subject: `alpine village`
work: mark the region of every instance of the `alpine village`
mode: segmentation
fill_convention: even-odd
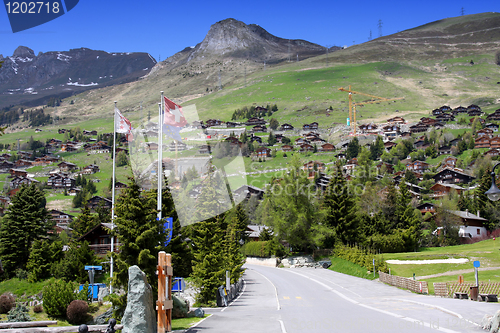
[[[500,47],[500,13],[486,13],[445,19],[351,46],[326,48],[306,41],[280,39],[257,26],[230,19],[214,23],[203,41],[160,62],[143,53],[115,54],[83,48],[36,55],[28,46],[19,46],[12,56],[0,57],[0,124],[2,131],[0,138],[0,321],[54,320],[65,326],[106,324],[111,316],[124,325],[130,267],[137,265],[150,283],[155,303],[159,288],[159,252],[170,254],[174,280],[185,293],[174,301],[170,320],[194,315],[188,309],[220,306],[219,287],[241,282],[245,262],[271,260],[274,267],[323,266],[330,270],[391,284],[387,276],[421,282],[417,292],[454,298],[445,282],[475,283],[472,262],[479,259],[492,286],[488,294],[500,294],[500,262],[496,237],[500,236],[500,205],[485,193],[500,184],[495,167],[500,159]],[[134,65],[133,70],[99,68],[103,77],[89,77],[62,84],[70,72],[93,66],[96,56]],[[467,259],[458,264],[422,265],[395,265],[394,260],[458,258]],[[245,48],[224,37],[237,34],[254,46]],[[54,69],[50,75],[34,75],[31,65]],[[159,120],[158,103],[166,120]],[[223,55],[216,50],[223,43]]]

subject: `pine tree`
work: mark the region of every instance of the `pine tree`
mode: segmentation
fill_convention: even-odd
[[[96,216],[90,212],[90,209],[86,202],[81,206],[81,214],[72,222],[70,226],[73,230],[73,232],[76,237],[80,237],[89,231],[97,225]]]
[[[131,180],[128,188],[124,189],[123,194],[119,198],[116,205],[116,217],[114,221],[116,225],[112,233],[119,238],[121,245],[119,255],[114,254],[116,266],[113,282],[114,286],[122,286],[126,287],[128,282],[128,268],[133,265],[137,265],[145,274],[154,291],[157,289],[157,279],[155,275],[157,263],[157,256],[160,249],[164,247],[165,233],[163,229],[163,222],[157,220],[156,201],[156,197],[149,195],[142,195],[138,184]]]
[[[16,268],[25,268],[27,262],[29,257],[29,251],[34,241],[43,239],[47,237],[49,231],[53,229],[54,224],[49,215],[45,207],[46,201],[43,191],[38,189],[34,184],[27,186],[22,186],[17,194],[12,199],[11,205],[0,226],[0,256],[4,269],[8,276],[12,276]]]
[[[327,248],[333,246],[336,240],[340,241],[344,244],[352,243],[356,241],[358,227],[355,212],[356,204],[354,198],[348,190],[345,179],[341,171],[340,163],[336,165],[337,168],[335,174],[330,182],[325,195],[323,203],[326,212],[325,225],[333,231],[331,237],[326,237],[324,244]]]
[[[29,258],[27,263],[28,279],[29,282],[36,282],[42,279],[44,279],[50,276],[50,268],[52,263],[50,260],[50,246],[49,241],[45,240],[43,241],[35,240],[32,245],[30,251]]]
[[[196,285],[201,290],[197,296],[197,301],[202,305],[212,304],[215,299],[217,288],[224,283],[225,272],[223,250],[223,232],[219,225],[219,221],[220,217],[216,217],[197,223],[193,225],[194,229],[192,237],[194,254],[193,265],[193,271],[191,275]]]

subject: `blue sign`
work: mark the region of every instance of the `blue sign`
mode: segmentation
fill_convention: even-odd
[[[11,28],[14,33],[32,28],[50,21],[63,15],[73,9],[78,4],[79,0],[55,0],[33,1],[20,1],[4,0],[5,9],[10,22]]]
[[[102,270],[102,266],[85,266],[85,270]]]
[[[168,217],[167,219],[166,217],[166,221],[164,224],[164,228],[168,233],[167,239],[165,243],[165,246],[167,246],[170,242],[172,238],[173,224],[173,219],[172,217]]]
[[[174,292],[182,292],[185,288],[185,283],[183,278],[174,278],[171,291]]]
[[[474,261],[473,264],[475,268],[479,268],[480,266],[480,261]]]

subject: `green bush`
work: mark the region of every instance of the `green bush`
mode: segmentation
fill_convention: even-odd
[[[356,247],[351,247],[343,245],[336,245],[333,251],[334,256],[351,262],[366,268],[368,270],[373,270],[373,259],[375,259],[375,271],[389,272],[387,266],[384,260],[375,254],[370,253],[367,249],[360,249]]]
[[[24,305],[20,303],[17,303],[16,307],[11,309],[8,314],[7,316],[8,320],[8,322],[23,322],[30,321],[32,320],[30,316],[29,317],[29,312],[28,308]]]
[[[279,243],[276,239],[273,239],[269,241],[251,241],[247,243],[242,246],[241,250],[244,256],[263,257],[271,257],[272,255],[280,257],[285,255],[286,251],[283,245]]]
[[[52,284],[48,285],[44,287],[43,292],[43,306],[47,314],[52,317],[60,317],[66,315],[66,310],[69,304],[74,300],[76,296],[74,292],[74,284],[71,282],[66,282],[62,280],[57,280]]]

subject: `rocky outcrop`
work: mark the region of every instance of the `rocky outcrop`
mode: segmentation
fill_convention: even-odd
[[[282,266],[286,268],[307,267],[313,267],[315,266],[315,262],[312,256],[292,256],[294,257],[290,257],[282,259],[281,264]]]
[[[122,333],[156,333],[157,328],[156,321],[155,307],[153,301],[152,287],[148,283],[145,273],[140,270],[139,267],[134,265],[129,268],[129,277],[127,301],[127,305],[121,322],[124,326]]]

